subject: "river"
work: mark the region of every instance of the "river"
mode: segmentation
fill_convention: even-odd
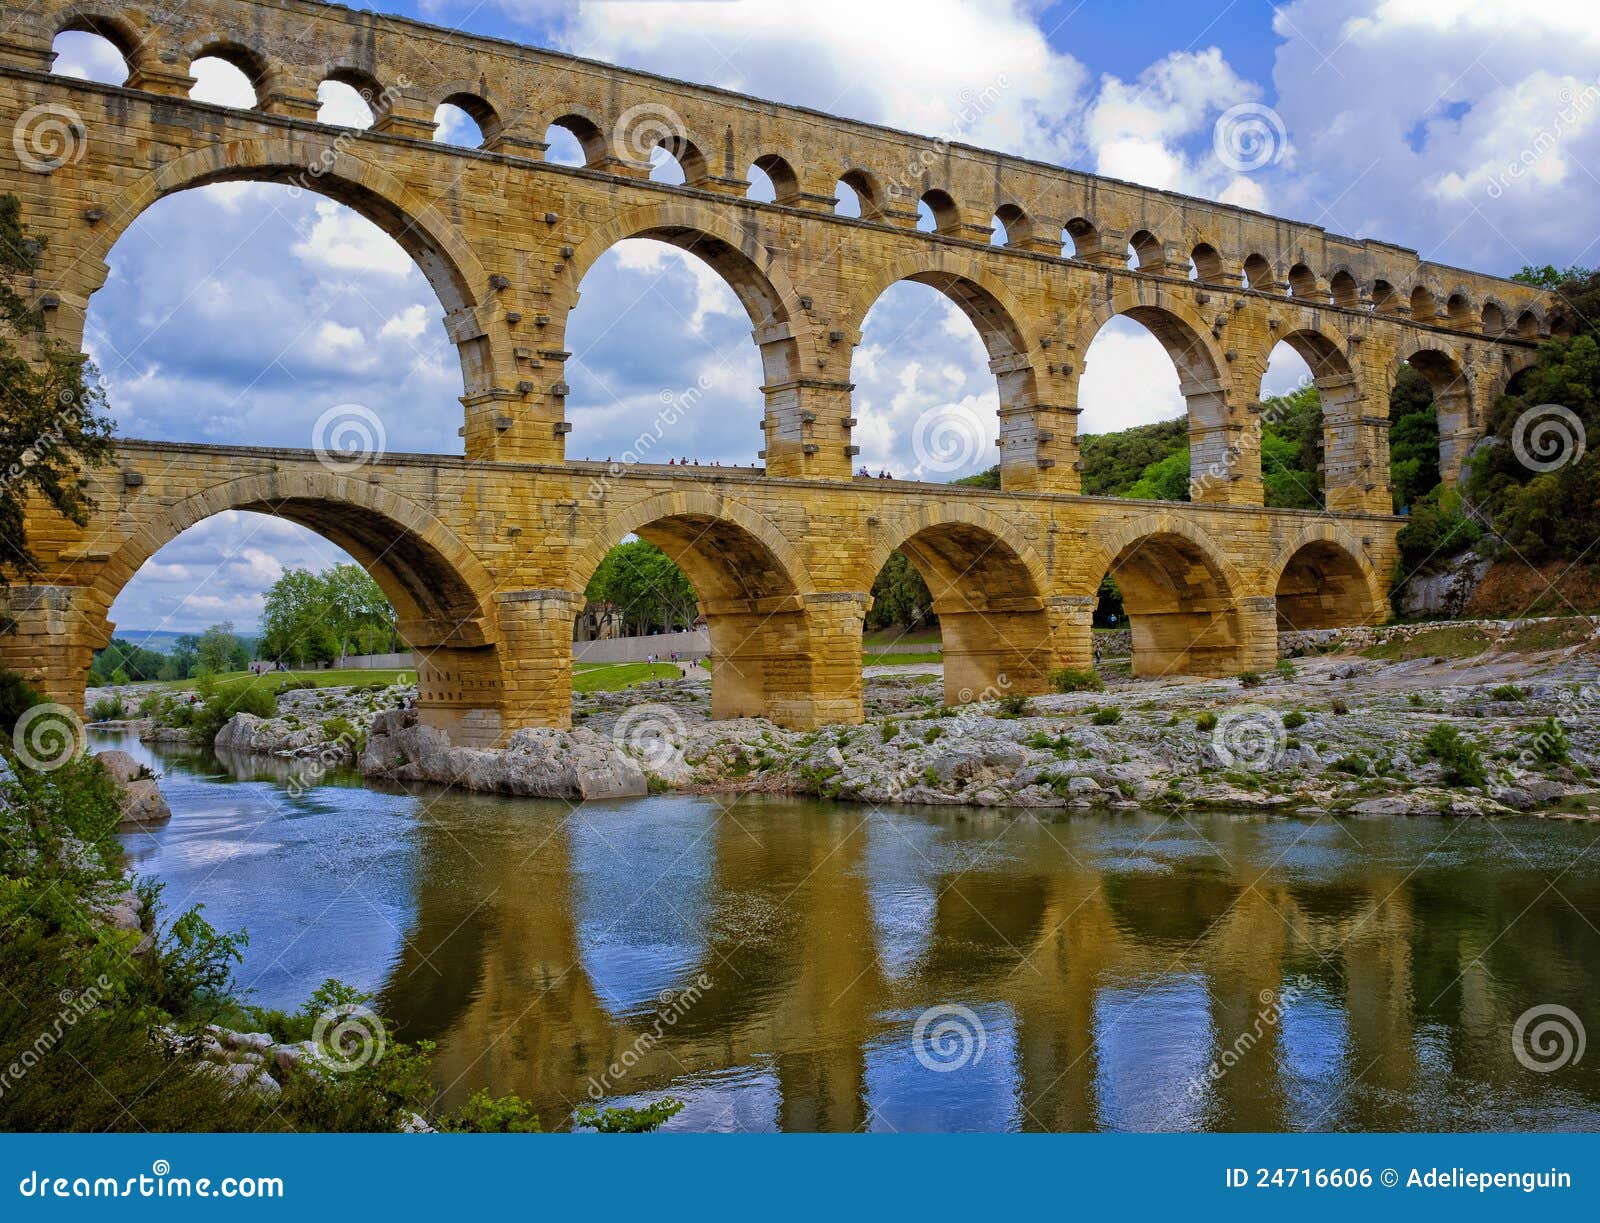
[[[669,1128],[707,1130],[1593,1130],[1600,1127],[1600,1057],[1573,1058],[1516,1023],[1532,1007],[1566,1006],[1590,1032],[1600,1021],[1600,827],[1552,820],[1348,819],[1142,813],[1035,816],[945,809],[870,809],[803,800],[665,795],[600,805],[366,788],[351,774],[302,785],[288,762],[163,751],[102,732],[94,746],[126,749],[158,769],[175,818],[161,829],[124,837],[132,868],[164,882],[169,913],[200,902],[213,925],[251,935],[237,978],[257,1003],[292,1009],[330,975],[372,992],[405,1038],[436,1041],[435,1074],[446,1104],[482,1087],[531,1099],[549,1127],[562,1125],[576,1103],[638,1103],[669,1093],[687,1102]]]

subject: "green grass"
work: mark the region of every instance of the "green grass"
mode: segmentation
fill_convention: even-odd
[[[876,654],[867,652],[863,657],[863,666],[890,665],[923,665],[943,662],[943,654],[936,652],[920,653]]]
[[[575,692],[582,693],[619,691],[651,680],[679,678],[682,672],[675,664],[621,663],[586,666],[581,669],[575,668],[573,687]]]
[[[416,683],[415,672],[410,670],[384,670],[345,669],[333,670],[270,672],[257,676],[244,672],[227,673],[216,676],[219,691],[230,691],[255,684],[275,692],[284,680],[292,684],[309,680],[317,688],[360,686],[375,684]],[[624,663],[620,664],[579,664],[574,666],[574,691],[582,693],[621,690],[649,680],[678,678],[680,669],[671,664]],[[183,681],[155,682],[139,687],[193,689],[198,681],[191,679]]]

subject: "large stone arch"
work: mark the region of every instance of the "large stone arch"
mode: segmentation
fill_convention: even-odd
[[[1044,446],[1055,430],[1076,429],[1070,416],[1040,408],[1041,381],[1036,363],[1038,340],[1026,310],[1002,278],[992,273],[983,260],[959,249],[939,249],[900,256],[870,270],[852,294],[844,316],[845,335],[852,346],[859,343],[868,313],[892,286],[904,282],[923,284],[938,291],[953,303],[973,325],[985,347],[996,382],[1002,487],[1011,492],[1038,487]],[[980,444],[974,422],[941,417],[926,417],[917,426],[931,434],[954,432],[965,435],[958,451],[964,455]],[[858,414],[853,406],[849,415],[852,423]]]
[[[1320,399],[1323,441],[1323,506],[1338,511],[1386,514],[1390,511],[1387,427],[1387,402],[1368,388],[1350,355],[1355,347],[1328,311],[1303,310],[1290,320],[1290,326],[1267,337],[1262,350],[1252,355],[1251,377],[1258,397],[1272,354],[1280,344],[1287,344],[1307,365]],[[1261,419],[1263,424],[1269,423],[1265,405]]]
[[[1005,694],[1043,692],[1055,660],[1048,568],[1016,528],[983,509],[957,502],[942,506],[928,504],[889,522],[882,530],[859,573],[859,588],[868,591],[892,551],[901,551],[922,576],[931,596],[931,610],[939,617],[943,651],[945,704],[994,699]]]
[[[487,292],[488,274],[453,222],[386,171],[350,151],[350,138],[297,131],[289,135],[218,142],[176,157],[121,188],[118,203],[91,232],[75,265],[84,279],[83,294],[76,302],[63,301],[57,337],[75,347],[81,344],[88,297],[102,286],[110,270],[106,260],[116,243],[139,216],[160,200],[186,190],[222,182],[249,181],[284,184],[318,194],[348,206],[389,234],[411,257],[435,291],[445,311],[445,325],[460,354],[466,395],[475,395],[492,388],[502,355],[496,352],[494,321],[480,294]]]
[[[631,533],[659,547],[684,571],[694,589],[710,635],[712,717],[764,716],[783,725],[801,726],[860,717],[859,599],[840,600],[817,592],[800,553],[775,525],[748,507],[702,490],[661,493],[613,512],[568,568],[577,610],[584,588],[609,549]],[[856,614],[855,633],[847,637],[836,628],[837,619]]]
[[[1227,675],[1264,665],[1276,643],[1263,639],[1265,607],[1254,586],[1205,531],[1176,513],[1157,513],[1130,521],[1095,539],[1073,583],[1082,596],[1092,598],[1103,576],[1110,574],[1121,591],[1132,639],[1133,674],[1152,678],[1176,674]]]
[[[617,510],[607,517],[586,546],[576,554],[569,569],[572,590],[581,592],[610,549],[629,534],[640,534],[653,523],[672,520],[722,522],[746,535],[785,576],[789,594],[808,594],[816,589],[800,553],[775,524],[744,504],[700,490],[685,490],[655,495]]]
[[[1074,342],[1077,359],[1072,379],[1074,404],[1093,341],[1112,318],[1122,316],[1140,324],[1157,339],[1174,365],[1187,409],[1191,461],[1190,494],[1193,501],[1260,502],[1259,424],[1230,399],[1227,355],[1211,332],[1211,325],[1168,284],[1144,278],[1117,281],[1096,292],[1092,307],[1085,312]]]
[[[1462,346],[1448,341],[1439,335],[1411,331],[1398,349],[1389,371],[1388,384],[1392,389],[1401,364],[1408,364],[1426,379],[1433,391],[1438,418],[1440,449],[1439,461],[1441,485],[1452,489],[1460,479],[1467,453],[1482,434],[1484,406],[1477,401]]]
[[[422,721],[448,730],[456,742],[482,745],[497,741],[505,730],[495,582],[476,555],[429,511],[369,480],[327,472],[286,471],[248,477],[212,487],[156,511],[109,556],[88,588],[85,611],[90,622],[103,621],[118,593],[159,549],[193,525],[228,510],[250,511],[283,518],[309,528],[349,553],[372,574],[396,610],[401,635],[416,656]],[[95,635],[103,639],[111,629],[107,625]]]
[[[1328,628],[1377,623],[1387,616],[1387,581],[1373,568],[1363,543],[1343,526],[1323,518],[1309,523],[1272,556],[1263,586],[1275,592],[1277,625],[1280,631]]]
[[[580,283],[597,260],[620,241],[640,238],[658,240],[693,254],[715,271],[739,299],[751,321],[753,339],[761,355],[763,377],[765,456],[769,473],[776,475],[818,474],[806,448],[810,421],[820,414],[809,405],[841,387],[814,377],[818,364],[814,339],[807,322],[806,305],[777,259],[757,240],[756,229],[735,223],[735,208],[711,206],[699,200],[683,199],[631,209],[592,231],[567,260],[559,296],[552,303],[561,314],[558,335],[564,337],[569,315],[578,302]]]
[[[1050,588],[1049,570],[1030,542],[1019,536],[1015,525],[989,511],[953,498],[947,504],[922,505],[884,524],[857,575],[856,584],[861,590],[867,590],[893,551],[902,550],[903,542],[927,531],[943,528],[968,527],[985,535],[1020,566],[1019,574],[1025,575],[1030,590],[1041,595]]]

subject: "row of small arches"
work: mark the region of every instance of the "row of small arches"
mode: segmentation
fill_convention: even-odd
[[[1364,287],[1349,270],[1340,268],[1324,281],[1305,263],[1296,263],[1283,274],[1263,255],[1252,252],[1233,273],[1215,246],[1201,241],[1190,250],[1186,275],[1200,283],[1281,294],[1310,303],[1408,317],[1417,322],[1527,341],[1572,334],[1571,321],[1556,311],[1546,320],[1532,307],[1514,313],[1492,298],[1477,306],[1464,290],[1453,291],[1442,300],[1422,283],[1407,291],[1379,278]],[[1101,230],[1085,217],[1068,219],[1055,238],[1014,202],[997,207],[988,226],[989,242],[1100,263],[1124,261],[1128,268],[1181,276],[1184,260],[1151,231],[1139,230],[1128,239],[1124,257],[1109,257]],[[254,108],[269,85],[270,68],[263,55],[232,41],[215,40],[198,45],[189,65],[195,100]],[[353,67],[332,67],[317,87],[318,121],[361,130],[372,125],[387,108],[388,96],[376,78]],[[122,85],[132,68],[132,44],[124,31],[102,19],[78,18],[56,36],[56,51],[72,50],[90,69],[91,78]],[[501,134],[501,119],[487,99],[460,90],[443,98],[433,111],[434,140],[466,147],[494,146]],[[599,168],[612,163],[614,136],[586,115],[568,114],[553,119],[543,136],[548,162]],[[685,133],[665,132],[647,151],[652,181],[696,185],[711,175],[705,155]],[[746,170],[748,199],[795,205],[802,196],[800,177],[788,159],[774,152],[756,158]],[[839,177],[834,188],[833,209],[838,215],[869,220],[886,220],[888,197],[876,176],[855,167]],[[946,190],[931,187],[917,201],[916,229],[947,236],[982,238],[983,228],[964,226],[961,209]],[[92,54],[66,40],[89,40],[109,45]],[[123,79],[110,80],[120,68]]]

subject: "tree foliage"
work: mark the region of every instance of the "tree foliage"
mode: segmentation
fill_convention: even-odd
[[[873,604],[865,619],[866,629],[875,630],[897,625],[909,632],[937,622],[931,608],[932,596],[921,574],[903,552],[893,551],[876,577],[871,589]]]
[[[590,604],[611,604],[620,610],[626,635],[639,635],[651,632],[688,629],[696,617],[697,595],[680,567],[659,548],[645,540],[637,539],[620,544],[609,551],[588,583],[585,594]]]
[[[1465,490],[1472,508],[1491,522],[1496,534],[1528,561],[1594,559],[1593,544],[1600,535],[1600,335],[1593,320],[1600,318],[1600,273],[1588,273],[1580,279],[1563,282],[1559,289],[1581,324],[1573,337],[1550,340],[1541,346],[1536,363],[1515,380],[1515,393],[1502,396],[1489,413],[1490,440],[1473,454]]]
[[[0,195],[0,584],[36,567],[26,531],[25,505],[30,494],[40,496],[48,506],[73,523],[85,525],[91,507],[83,468],[104,463],[112,455],[111,425],[96,372],[85,356],[46,336],[42,313],[19,294],[15,286],[34,271],[45,240],[29,236],[22,225],[19,200],[14,195]]]
[[[374,579],[361,567],[347,561],[316,574],[302,568],[286,570],[265,594],[259,654],[264,658],[291,664],[332,662],[343,654],[392,652],[398,644],[395,611]]]
[[[1390,476],[1395,512],[1404,514],[1440,483],[1437,411],[1431,384],[1409,364],[1402,364],[1390,399]]]

